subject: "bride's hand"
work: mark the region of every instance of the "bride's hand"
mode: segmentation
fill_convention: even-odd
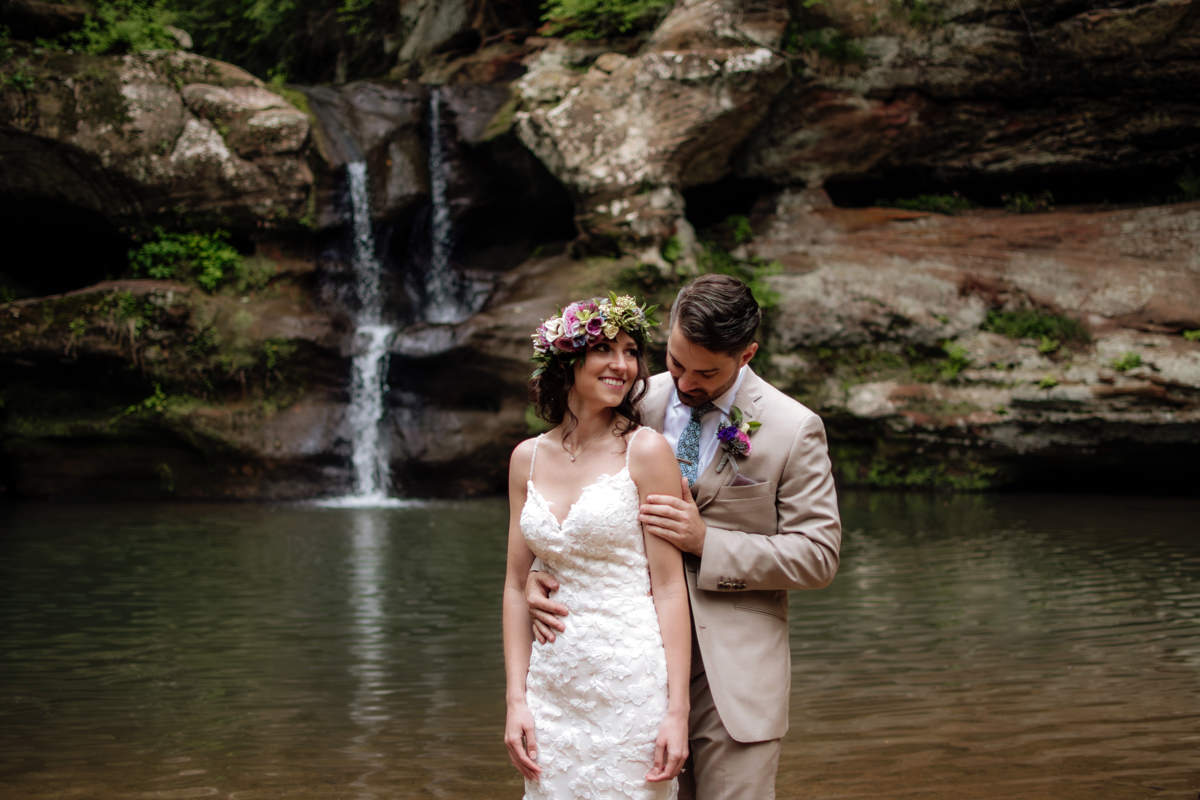
[[[555,641],[555,631],[565,631],[565,623],[559,618],[568,614],[565,606],[550,599],[551,594],[559,589],[559,584],[552,575],[541,571],[531,571],[526,582],[526,599],[535,638],[541,644]]]
[[[655,782],[670,780],[679,775],[688,756],[688,712],[668,712],[660,726],[655,745],[653,769],[646,776],[646,781]]]
[[[511,761],[526,779],[536,780],[540,774],[540,767],[536,764],[537,750],[533,719],[525,703],[515,703],[509,705],[507,713],[504,739]]]

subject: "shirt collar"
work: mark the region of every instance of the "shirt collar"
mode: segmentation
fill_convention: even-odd
[[[712,400],[713,404],[727,417],[729,416],[738,392],[742,384],[749,366],[744,364],[740,369],[734,382],[727,391]],[[673,385],[671,397],[671,408],[675,410],[686,409],[689,414],[691,409],[680,400],[677,389]]]

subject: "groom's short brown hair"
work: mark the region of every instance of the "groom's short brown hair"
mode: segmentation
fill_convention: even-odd
[[[716,274],[706,274],[693,279],[680,290],[671,308],[670,322],[672,329],[676,324],[686,340],[714,352],[738,354],[753,342],[763,314],[749,287],[743,282],[731,276]]]

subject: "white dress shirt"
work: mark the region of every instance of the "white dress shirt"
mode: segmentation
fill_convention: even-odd
[[[721,413],[711,412],[702,417],[699,444],[699,462],[696,475],[701,476],[716,454],[719,442],[716,435],[719,424],[729,419],[730,412],[747,370],[747,366],[742,366],[732,386],[725,392],[711,401]],[[673,449],[677,449],[678,440],[691,418],[692,408],[681,402],[677,390],[673,389],[665,414],[663,435]]]

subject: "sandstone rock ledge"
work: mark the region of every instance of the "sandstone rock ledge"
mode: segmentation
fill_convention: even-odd
[[[843,482],[885,486],[944,486],[962,488],[1017,486],[1189,491],[1200,440],[1200,234],[1200,203],[1124,210],[1076,210],[1026,216],[982,211],[954,217],[884,209],[834,209],[810,193],[782,198],[776,214],[750,248],[761,257],[779,259],[787,270],[772,281],[782,299],[769,341],[776,380],[827,417]],[[1036,335],[1015,338],[989,329],[989,321],[1018,313],[1030,319],[1073,320],[1082,326],[1079,337],[1069,342]]]
[[[305,214],[313,177],[305,155],[310,129],[308,117],[253,76],[231,65],[187,53],[164,51],[105,57],[34,51],[23,59],[32,88],[22,89],[6,84],[0,94],[0,195],[46,202],[91,212],[116,225],[142,224],[186,210],[189,219],[220,218],[227,226],[254,229],[267,225],[295,225]]]
[[[0,358],[5,374],[0,402],[0,496],[87,499],[166,497],[206,499],[299,499],[324,495],[349,481],[344,385],[349,362],[339,347],[345,337],[337,319],[314,307],[292,275],[284,275],[255,296],[209,295],[194,286],[151,280],[112,281],[64,294],[13,302],[0,306]]]

